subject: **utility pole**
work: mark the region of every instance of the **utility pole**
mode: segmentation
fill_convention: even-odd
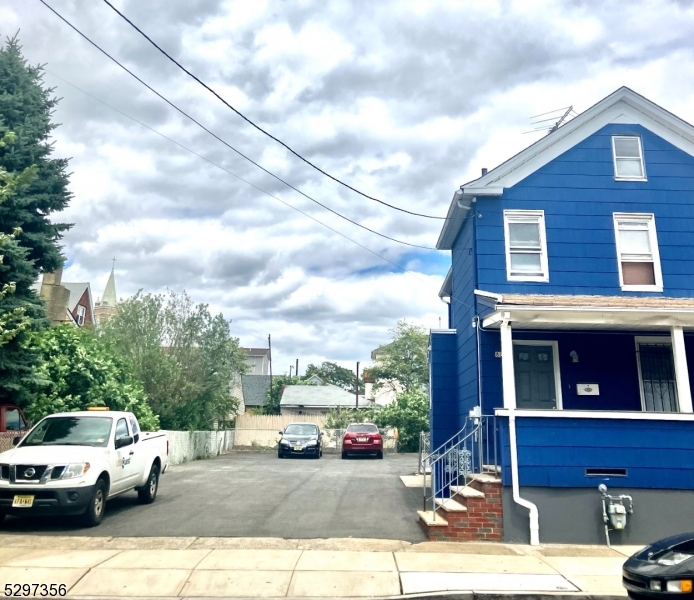
[[[272,382],[273,378],[272,371],[272,364],[271,343],[271,336],[269,333],[268,338],[268,345],[269,365],[270,385],[271,395],[272,393]]]
[[[294,367],[295,366],[291,365],[289,367],[289,375],[291,379],[292,376],[292,371]]]
[[[297,358],[296,361],[295,374],[298,378],[299,374],[299,359]]]
[[[359,370],[360,362],[356,362],[356,372],[355,393],[356,407],[358,410],[359,406]]]

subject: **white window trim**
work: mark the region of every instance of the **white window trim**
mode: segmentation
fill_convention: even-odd
[[[559,358],[558,341],[554,340],[527,340],[513,339],[513,345],[540,346],[552,346],[555,385],[556,405],[555,410],[562,410],[563,408],[562,390],[561,383],[561,371],[559,363]],[[514,378],[515,376],[515,355],[514,357]]]
[[[76,311],[77,315],[76,316],[76,320],[78,324],[80,326],[84,324],[86,316],[86,309],[83,305],[78,305]]]
[[[612,144],[614,179],[618,181],[647,181],[642,142],[640,135],[633,135],[623,134],[621,135],[612,135]],[[639,157],[641,164],[642,176],[619,176],[617,169],[617,161],[615,139],[622,138],[636,139],[638,143],[639,153]]]
[[[643,382],[640,358],[639,345],[642,344],[659,344],[668,345],[672,348],[672,338],[668,336],[635,336],[635,345],[637,364],[638,378],[642,411],[649,414],[670,414],[670,413],[659,411],[646,411],[645,396],[643,386]],[[677,389],[676,376],[675,372],[675,393],[678,410],[677,413],[680,412],[679,394]],[[673,366],[674,364],[674,354],[673,356]]]
[[[615,240],[620,286],[623,291],[663,292],[663,280],[659,254],[659,248],[656,228],[655,223],[655,217],[653,213],[613,213],[613,223],[615,235]],[[648,230],[654,269],[655,285],[625,285],[623,277],[620,242],[618,223],[621,220],[648,221]]]
[[[545,225],[544,214],[544,210],[504,210],[504,238],[506,259],[507,281],[514,281],[539,282],[549,282],[549,277],[548,258]],[[541,252],[540,257],[540,264],[543,274],[538,276],[512,274],[511,269],[511,261],[510,240],[509,221],[517,220],[522,221],[523,219],[530,221],[536,220],[539,226]]]

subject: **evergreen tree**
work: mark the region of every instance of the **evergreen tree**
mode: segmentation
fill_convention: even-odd
[[[17,36],[7,40],[5,48],[0,48],[0,138],[8,132],[13,132],[15,140],[0,147],[0,168],[11,175],[19,175],[31,168],[35,176],[16,189],[0,202],[0,233],[11,234],[17,227],[22,230],[16,241],[28,251],[27,255],[35,280],[40,271],[50,272],[61,266],[64,261],[58,244],[63,232],[70,228],[69,224],[51,222],[50,215],[65,208],[71,197],[68,188],[67,159],[52,159],[53,145],[48,139],[57,125],[50,120],[58,99],[53,96],[53,89],[44,86],[42,66],[30,66],[22,55]]]
[[[70,225],[51,222],[50,215],[67,207],[70,196],[67,187],[67,160],[50,158],[53,150],[49,137],[56,126],[50,119],[58,100],[53,95],[53,90],[44,86],[42,67],[27,65],[15,35],[0,50],[0,289],[0,322],[3,332],[0,348],[0,402],[10,402],[25,406],[33,399],[40,379],[41,356],[32,340],[33,336],[47,325],[43,303],[31,288],[41,271],[52,271],[64,264],[58,241]]]

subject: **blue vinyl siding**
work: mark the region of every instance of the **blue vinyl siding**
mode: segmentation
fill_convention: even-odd
[[[694,489],[694,422],[599,419],[599,417],[588,419],[516,417],[516,433],[518,449],[519,481],[520,486],[559,487],[597,487],[599,483],[609,480],[611,486],[626,488],[671,489]],[[501,418],[500,429],[504,485],[510,485],[510,455],[507,419]],[[587,477],[584,471],[589,468],[627,469],[627,477]]]
[[[467,414],[478,403],[477,370],[477,352],[476,331],[472,324],[476,312],[475,281],[475,233],[474,212],[470,211],[454,245],[452,256],[453,279],[451,304],[452,310],[452,326],[457,332],[457,341],[458,411],[455,423],[459,430]]]
[[[457,397],[458,390],[457,377],[457,336],[453,333],[444,333],[432,332],[430,336],[430,350],[429,354],[431,406],[430,410],[431,444],[432,449],[437,448],[456,433],[458,416]]]
[[[478,288],[496,292],[564,294],[631,295],[661,295],[673,297],[694,297],[694,158],[639,125],[612,125],[605,127],[504,192],[501,198],[479,198],[477,204]],[[664,293],[622,292],[619,281],[613,219],[613,212],[641,212],[654,214],[664,283]],[[505,209],[545,210],[549,268],[549,283],[507,282],[502,214]],[[615,181],[613,171],[611,135],[636,133],[642,137],[647,182]]]

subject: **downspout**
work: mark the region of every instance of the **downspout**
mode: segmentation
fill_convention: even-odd
[[[530,545],[535,546],[539,545],[539,515],[537,506],[533,503],[525,499],[521,498],[519,489],[518,465],[515,414],[515,409],[509,409],[509,433],[510,439],[511,469],[512,489],[514,502],[520,506],[529,510]]]

